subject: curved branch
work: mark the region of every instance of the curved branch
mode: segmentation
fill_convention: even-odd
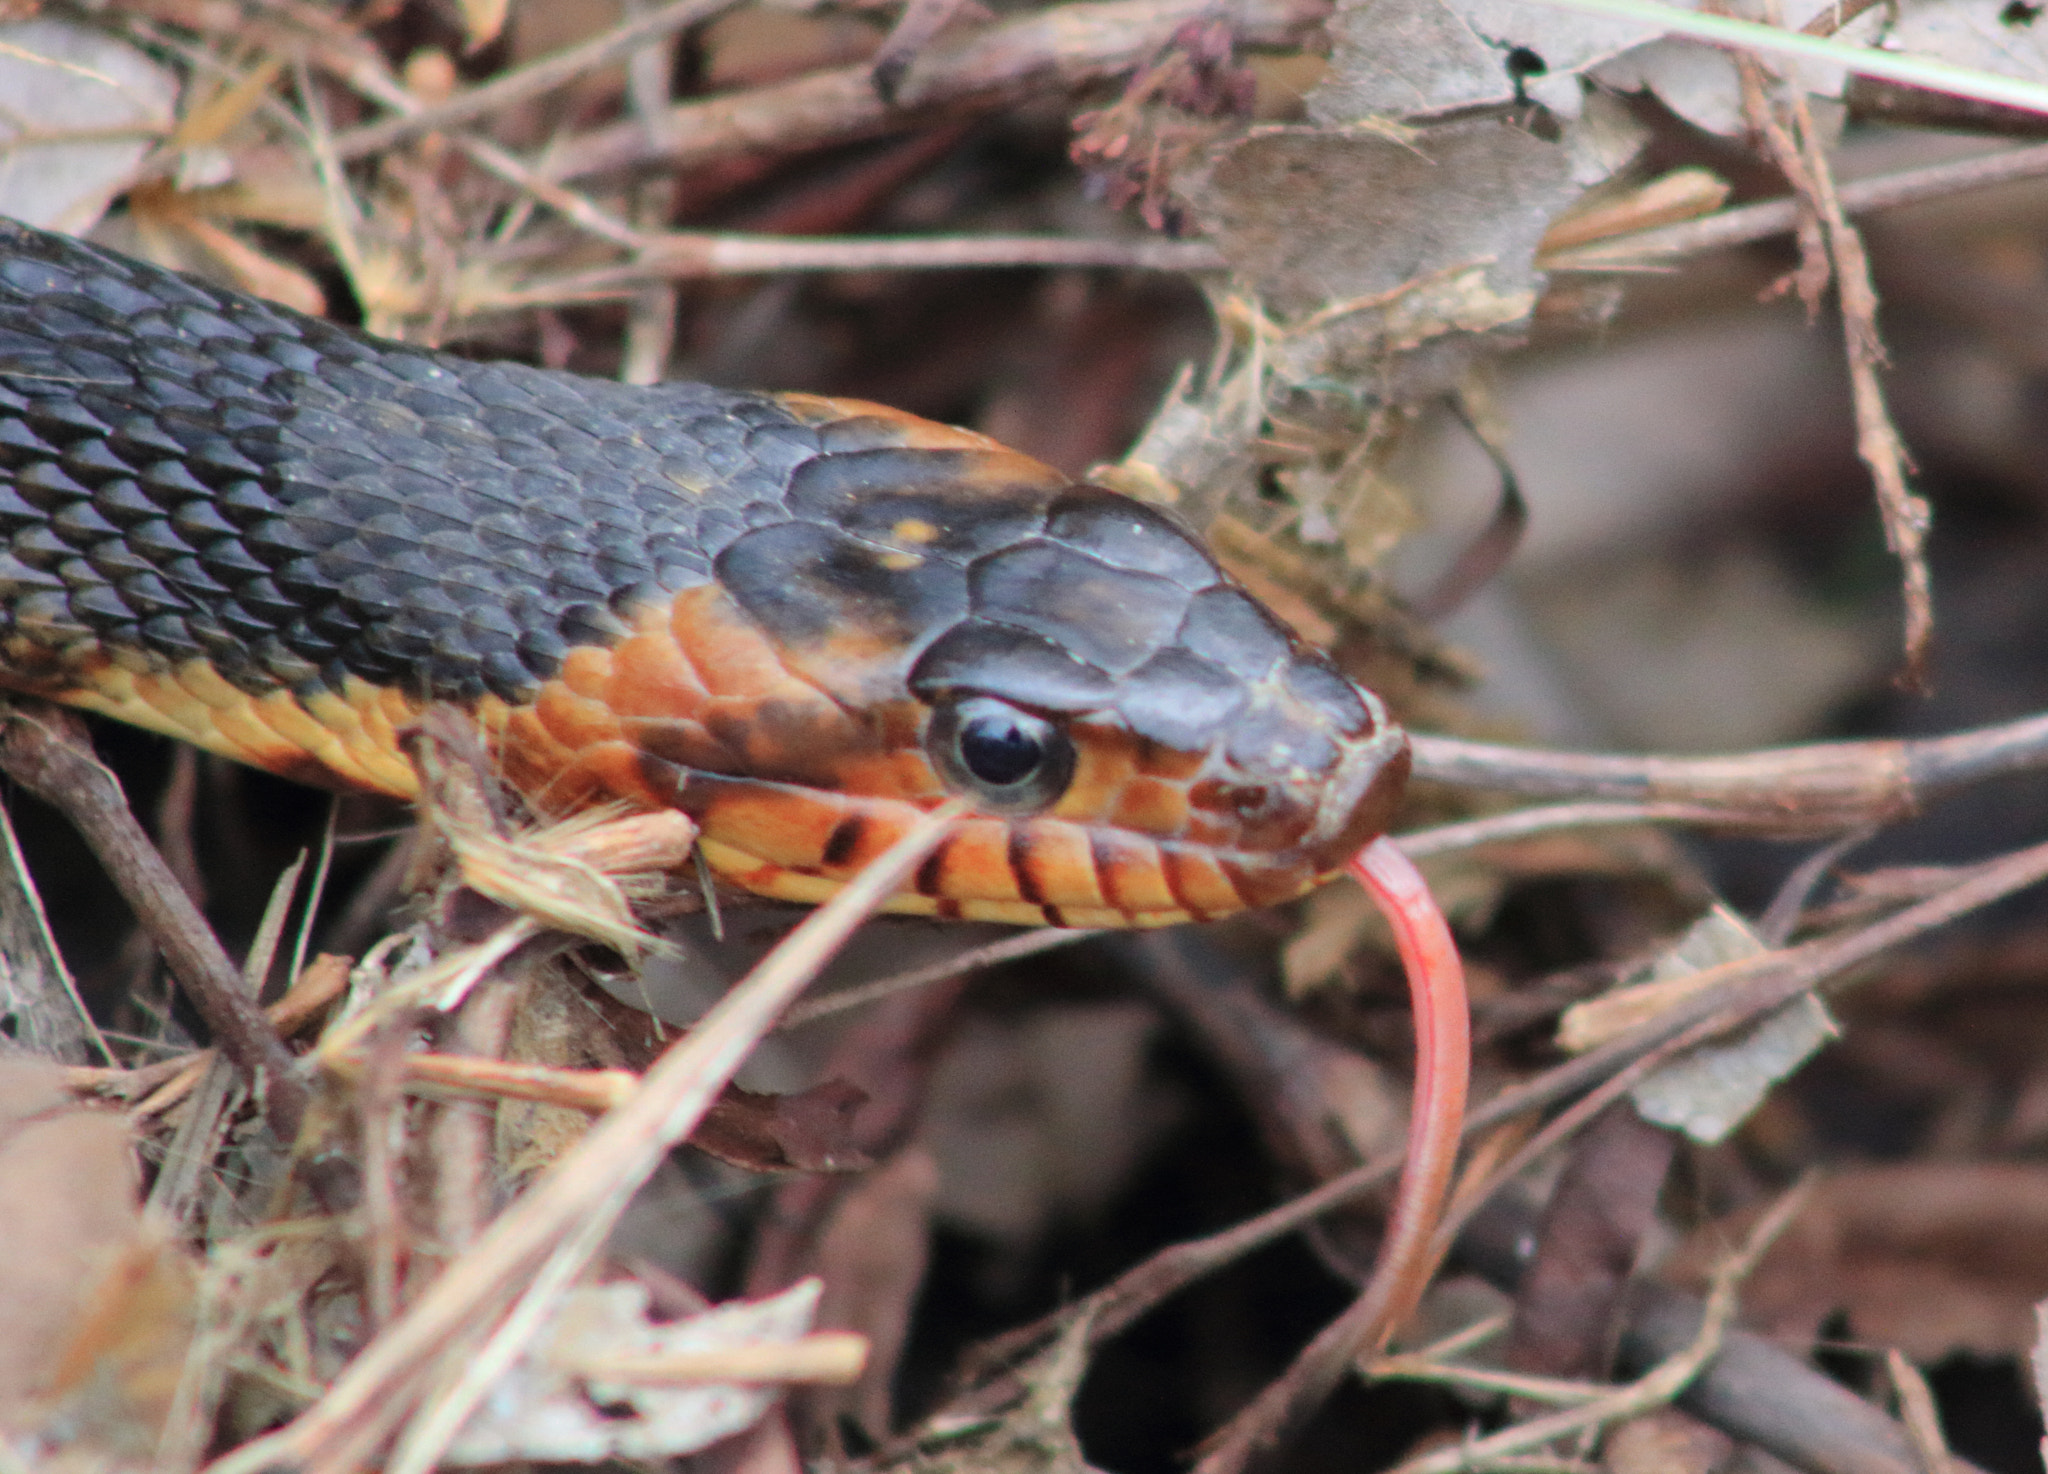
[[[1530,798],[1622,801],[1689,806],[1709,812],[1713,824],[1784,835],[1820,834],[1905,817],[1967,786],[1998,776],[2048,769],[2048,714],[2038,714],[2009,723],[1932,738],[1820,743],[1698,757],[1581,753],[1524,748],[1425,734],[1412,737],[1414,775],[1418,780]]]

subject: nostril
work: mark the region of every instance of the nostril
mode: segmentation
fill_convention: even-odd
[[[1267,785],[1230,783],[1217,780],[1211,780],[1196,785],[1190,792],[1190,801],[1194,806],[1213,812],[1227,812],[1247,820],[1258,817],[1272,806],[1274,794]]]

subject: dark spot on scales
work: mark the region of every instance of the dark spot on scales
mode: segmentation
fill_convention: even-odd
[[[774,523],[743,534],[719,555],[713,567],[718,580],[763,631],[790,647],[819,646],[850,629],[892,642],[909,642],[925,631],[947,626],[967,614],[966,575],[958,567],[927,557],[905,566],[890,567],[884,550],[812,521]]]
[[[1032,870],[1031,863],[1034,846],[1027,825],[1011,824],[1007,838],[1007,860],[1020,893],[1024,899],[1035,904],[1043,904],[1043,892]]]
[[[826,868],[842,867],[850,863],[858,848],[866,827],[865,818],[856,812],[847,815],[835,825],[824,847],[821,863]]]
[[[859,537],[892,546],[898,542],[892,531],[905,520],[927,523],[938,535],[923,549],[940,558],[961,561],[1004,547],[1040,529],[1057,484],[1027,485],[1014,481],[1015,460],[981,450],[867,449],[826,454],[799,467],[791,477],[787,503],[792,514],[830,524]]]
[[[947,844],[942,842],[918,866],[913,883],[913,889],[920,895],[936,897],[940,894]]]

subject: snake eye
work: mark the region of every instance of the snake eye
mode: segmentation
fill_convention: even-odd
[[[1034,813],[1049,807],[1061,797],[1073,775],[1075,756],[1071,740],[1053,723],[994,698],[977,696],[940,704],[933,713],[927,740],[928,751],[944,780],[990,812],[1001,814]]]

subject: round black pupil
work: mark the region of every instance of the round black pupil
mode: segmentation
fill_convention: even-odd
[[[960,757],[966,768],[984,782],[997,786],[1010,786],[1030,777],[1043,759],[1043,745],[1040,735],[1018,718],[995,715],[980,715],[969,720],[959,732]]]

